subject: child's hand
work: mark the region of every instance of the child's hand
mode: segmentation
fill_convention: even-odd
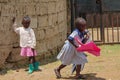
[[[32,49],[33,52],[34,50],[34,48],[30,48]]]
[[[83,45],[84,44],[87,42],[88,38],[86,36],[82,41]]]
[[[75,45],[74,44],[75,48],[76,48],[80,47]]]
[[[12,22],[14,23],[16,19],[17,18],[13,17]]]

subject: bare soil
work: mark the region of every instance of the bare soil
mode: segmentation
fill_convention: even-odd
[[[80,73],[82,74],[87,78],[82,80],[120,80],[120,61],[119,63],[120,59],[120,49],[119,45],[106,45],[104,46],[100,46],[102,51],[101,50],[101,55],[100,57],[96,57],[88,53],[87,52],[88,56],[88,61],[89,61],[85,66],[84,70]],[[76,80],[72,77],[76,74],[71,75],[71,65],[66,67],[61,71],[62,77],[61,79],[57,79],[54,73],[54,68],[58,67],[59,64],[60,66],[60,61],[55,60],[55,56],[52,61],[53,62],[49,61],[45,63],[47,64],[41,64],[40,69],[41,67],[42,71],[36,71],[31,74],[28,74],[26,70],[25,72],[25,68],[20,68],[18,73],[17,71],[12,69],[6,70],[2,70],[0,73],[0,80],[68,80],[66,79],[71,80]],[[78,79],[81,80],[83,79]]]

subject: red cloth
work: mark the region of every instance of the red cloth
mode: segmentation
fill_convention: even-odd
[[[91,41],[85,44],[83,44],[77,39],[79,38],[75,38],[75,39],[81,46],[80,45],[77,49],[77,51],[83,52],[81,51],[85,51],[92,54],[92,55],[99,56],[100,56],[100,50],[102,50],[98,47],[96,45],[93,41]]]

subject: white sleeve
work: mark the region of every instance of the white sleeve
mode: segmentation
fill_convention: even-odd
[[[35,48],[36,44],[36,39],[35,34],[32,28],[30,31],[30,32],[32,40],[31,47],[31,48]]]
[[[68,37],[69,40],[73,41],[75,37],[77,34],[76,30],[75,32],[74,30]]]
[[[20,30],[20,28],[16,26],[18,25],[15,23],[14,22],[13,27],[14,31],[19,34]]]
[[[73,31],[70,35],[70,37],[74,38],[74,37],[78,35],[78,32],[77,31]]]
[[[73,31],[68,38],[72,40],[72,39],[75,40],[73,39],[78,38],[80,40],[81,40],[80,36],[79,36],[77,31]]]

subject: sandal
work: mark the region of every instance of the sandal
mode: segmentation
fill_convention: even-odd
[[[54,69],[55,74],[57,78],[61,78],[61,76],[60,71],[59,73],[57,69]]]
[[[84,79],[86,78],[82,75],[78,75],[80,76],[76,76],[75,79]]]

